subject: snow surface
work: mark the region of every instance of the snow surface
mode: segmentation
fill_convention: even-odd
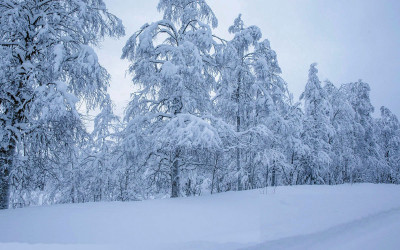
[[[358,184],[356,185],[279,187],[275,189],[232,192],[198,197],[123,203],[118,202],[104,203],[71,204],[0,211],[0,250],[28,249],[53,250],[75,249],[79,250],[126,249],[400,249],[400,186],[390,185]]]

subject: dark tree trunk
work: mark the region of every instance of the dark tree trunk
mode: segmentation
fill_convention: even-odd
[[[171,172],[171,198],[174,198],[179,197],[180,193],[180,180],[179,165],[180,149],[176,147],[174,154],[173,162]],[[173,105],[174,115],[176,116],[181,113],[183,108],[182,97],[175,97],[173,101]]]
[[[241,118],[240,95],[241,77],[241,73],[239,72],[238,82],[238,86],[236,92],[237,111],[236,120],[236,132],[238,132],[239,133],[241,129]],[[241,165],[240,158],[241,154],[240,145],[240,141],[238,141],[238,144],[236,150],[236,166],[238,173],[237,186],[237,190],[240,191],[242,190],[241,179]]]
[[[236,150],[236,164],[238,173],[237,184],[237,190],[240,191],[242,190],[241,179],[242,178],[241,175],[240,170],[241,172],[240,161],[240,150],[238,147]]]
[[[172,184],[171,191],[171,198],[174,198],[179,197],[180,191],[180,185],[179,166],[179,160],[180,150],[178,149],[176,149],[175,153],[174,160],[171,171],[171,180]]]
[[[272,181],[271,185],[274,187],[276,186],[276,173],[275,162],[273,163],[272,174],[272,178],[271,182]]]
[[[15,145],[11,145],[7,150],[1,150],[0,153],[0,209],[8,209],[9,207],[10,191],[10,186],[9,175],[15,149]]]
[[[9,174],[7,169],[0,171],[0,209],[7,209],[9,206],[9,198],[10,192],[9,179],[8,181]]]
[[[217,176],[218,160],[218,156],[219,158],[218,152],[215,156],[215,162],[212,175],[211,193],[212,194],[214,193],[214,189],[215,185],[219,186],[218,180],[220,179]]]

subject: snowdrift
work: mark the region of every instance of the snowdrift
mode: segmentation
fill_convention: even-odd
[[[0,211],[0,250],[28,249],[53,250],[75,249],[79,250],[124,249],[400,249],[400,186],[391,185],[358,184],[356,185],[324,186],[305,186],[281,187],[239,192],[231,192],[208,196],[123,203],[115,202],[60,205]]]

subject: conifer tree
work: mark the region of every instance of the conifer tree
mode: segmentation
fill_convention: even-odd
[[[379,141],[381,156],[384,160],[382,165],[384,168],[379,170],[382,180],[382,182],[394,183],[398,184],[400,180],[400,124],[396,116],[386,107],[382,106],[380,110],[381,112],[381,116],[377,122],[379,130]]]
[[[352,175],[355,165],[357,165],[357,160],[354,156],[354,136],[353,131],[355,126],[354,121],[354,112],[351,105],[342,91],[334,86],[330,81],[326,81],[324,88],[325,92],[327,95],[330,107],[330,122],[333,127],[333,133],[330,134],[328,142],[331,148],[330,155],[332,160],[330,165],[329,174],[329,183],[332,184],[347,183],[352,182]]]
[[[303,139],[310,149],[310,151],[304,162],[304,182],[311,184],[326,184],[328,170],[327,167],[331,160],[329,154],[330,149],[329,140],[329,136],[332,131],[329,116],[330,109],[328,100],[325,92],[317,75],[318,71],[315,63],[310,65],[308,80],[305,89],[300,98],[304,101],[305,118],[303,128]]]
[[[355,140],[353,146],[355,156],[358,158],[358,163],[354,170],[354,181],[358,182],[363,181],[375,182],[379,181],[379,176],[376,175],[376,170],[380,163],[379,154],[379,150],[377,140],[376,128],[372,114],[374,112],[374,108],[370,100],[370,89],[369,84],[360,80],[357,82],[345,84],[342,87],[343,91],[346,95],[347,100],[349,101],[353,109],[355,115],[354,116],[355,127],[353,131]]]

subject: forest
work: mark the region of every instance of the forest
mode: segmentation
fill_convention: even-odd
[[[277,55],[257,26],[246,24],[240,14],[227,28],[233,37],[230,41],[213,33],[219,21],[205,0],[160,0],[156,9],[162,13],[162,20],[145,24],[127,39],[125,46],[121,50],[121,60],[130,61],[128,72],[135,90],[122,118],[114,114],[112,101],[107,91],[110,84],[110,74],[99,62],[95,50],[106,37],[125,39],[125,29],[120,19],[108,10],[103,0],[1,0],[0,8],[0,209],[40,205],[110,201],[127,201],[194,196],[278,186],[301,185],[334,185],[348,183],[400,183],[400,124],[395,114],[385,107],[376,108],[371,105],[369,84],[361,80],[339,85],[319,80],[316,62],[310,65],[307,81],[299,100],[294,100],[287,83],[283,78]],[[94,129],[90,129],[84,113],[95,110]]]

